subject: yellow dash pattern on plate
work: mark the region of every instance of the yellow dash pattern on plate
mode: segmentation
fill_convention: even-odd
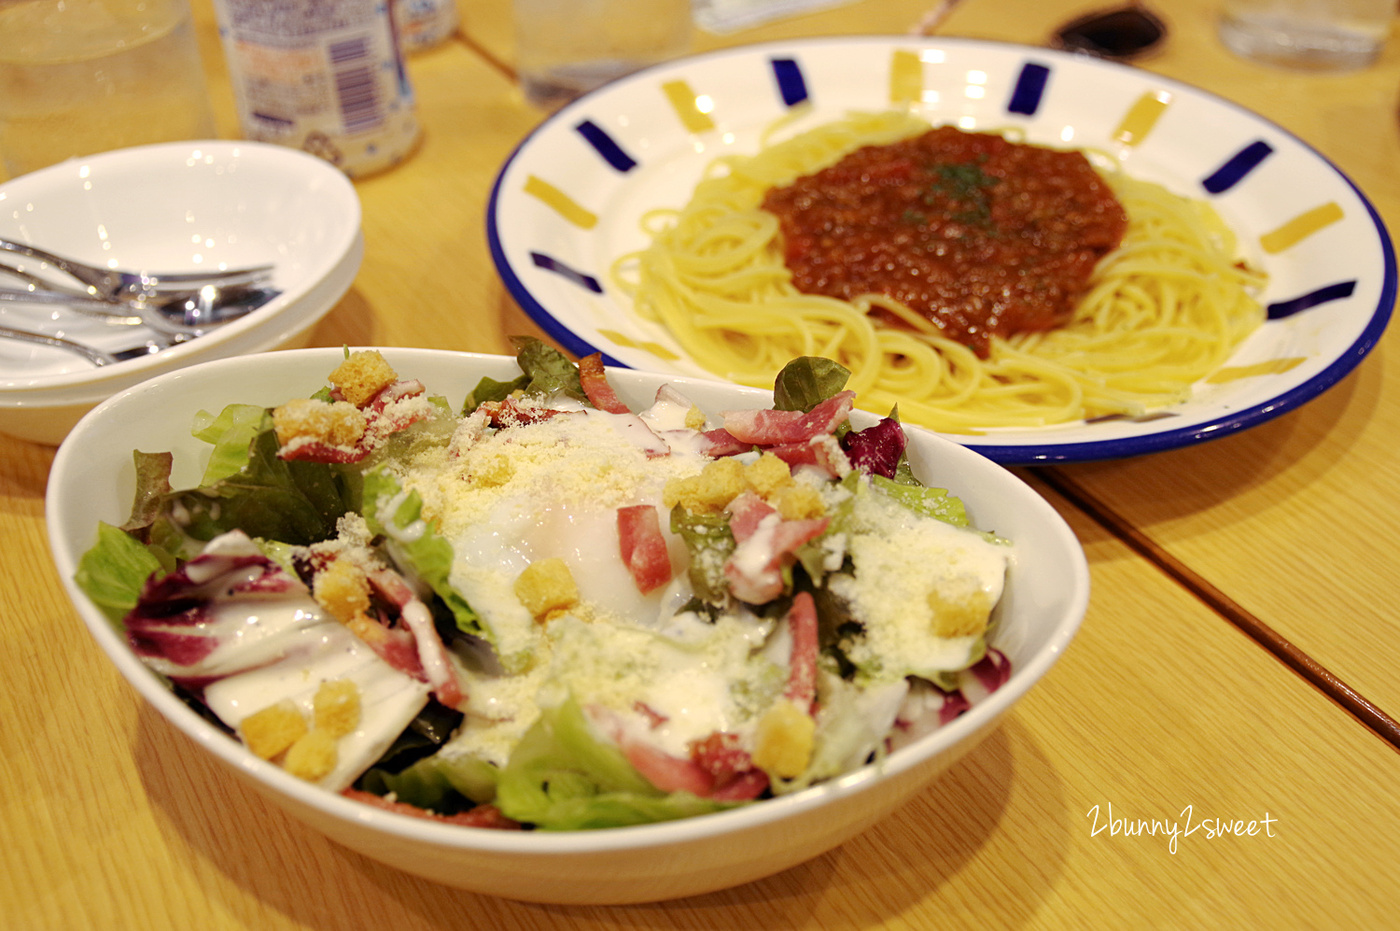
[[[1172,100],[1172,94],[1167,91],[1160,90],[1146,92],[1131,106],[1111,136],[1114,140],[1129,146],[1140,144],[1151,131]]]
[[[1307,360],[1305,357],[1289,357],[1270,360],[1250,365],[1225,367],[1218,370],[1206,379],[1208,383],[1219,384],[1262,375],[1279,374],[1290,370]]]
[[[1344,212],[1336,202],[1329,202],[1300,214],[1272,231],[1261,236],[1259,242],[1265,253],[1275,254],[1285,250],[1311,235],[1332,224],[1344,220]]]
[[[523,186],[525,193],[535,197],[555,211],[568,222],[582,229],[592,229],[598,222],[597,215],[579,205],[566,194],[551,184],[533,175],[529,175]]]
[[[715,125],[708,113],[711,104],[710,98],[697,96],[684,80],[675,80],[662,83],[662,90],[684,126],[690,133],[701,133],[714,129]]]
[[[920,102],[923,94],[923,63],[918,53],[910,50],[897,49],[892,53],[890,71],[890,104],[895,105],[905,105]]]

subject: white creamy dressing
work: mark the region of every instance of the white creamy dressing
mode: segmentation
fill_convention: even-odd
[[[697,432],[684,426],[691,403],[668,387],[646,413],[619,415],[584,409],[523,427],[485,431],[479,418],[465,420],[448,447],[425,448],[390,466],[404,487],[422,496],[424,517],[454,548],[450,580],[489,629],[499,664],[484,655],[450,654],[464,694],[465,723],[443,753],[467,754],[503,765],[542,707],[569,697],[612,710],[628,735],[684,758],[692,742],[720,730],[748,739],[758,718],[785,688],[792,642],[784,625],[741,611],[713,622],[682,610],[692,594],[686,575],[688,552],[671,531],[661,492],[669,479],[697,474],[706,461]],[[914,514],[879,493],[857,495],[852,532],[828,539],[827,568],[836,570],[849,552],[856,575],[832,577],[831,585],[869,629],[851,659],[882,671],[862,688],[823,673],[825,695],[812,778],[834,775],[862,762],[888,731],[908,690],[903,675],[965,666],[978,637],[940,638],[933,633],[930,588],[949,601],[977,592],[992,606],[1000,597],[1011,548],[988,542],[981,535]],[[339,623],[323,617],[309,594],[215,609],[212,622],[228,640],[207,659],[212,672],[229,652],[244,669],[212,685],[205,694],[211,709],[229,724],[286,697],[310,714],[312,696],[324,680],[348,677],[359,686],[366,715],[357,732],[341,740],[340,763],[322,784],[341,788],[376,760],[428,700],[429,686],[393,669]],[[640,594],[620,555],[616,509],[635,504],[655,505],[671,556],[673,580],[652,593]],[[578,606],[545,620],[534,619],[515,592],[515,581],[531,563],[554,556],[566,562],[581,595]],[[752,560],[765,559],[774,527],[761,526],[754,537]],[[833,505],[850,493],[827,483],[822,492]]]
[[[347,628],[324,614],[308,592],[298,588],[279,594],[212,599],[200,632],[216,637],[217,646],[198,664],[179,667],[178,675],[189,678],[222,677],[203,688],[204,703],[224,722],[235,729],[249,715],[288,698],[295,703],[309,723],[313,718],[312,699],[322,682],[345,678],[355,683],[359,692],[362,719],[355,731],[337,739],[338,765],[317,784],[339,792],[380,757],[426,704],[430,687],[393,668]],[[255,544],[239,531],[211,540],[205,553],[231,556],[260,554]],[[192,581],[202,582],[200,563],[191,563],[186,570]]]
[[[933,592],[946,604],[985,603],[988,610],[1000,600],[1012,551],[1009,545],[988,541],[980,533],[913,513],[885,495],[869,493],[856,496],[855,521],[866,532],[853,534],[846,544],[854,565],[854,575],[833,575],[827,583],[833,592],[849,601],[854,614],[866,622],[866,635],[848,655],[857,666],[878,670],[878,677],[890,679],[913,675],[932,677],[943,671],[966,667],[980,636],[939,637],[936,633],[936,610],[929,602]]]
[[[645,726],[647,741],[684,756],[689,742],[719,730],[737,730],[754,712],[744,702],[769,701],[781,688],[785,669],[760,653],[772,624],[751,617],[712,624],[692,614],[677,614],[692,595],[685,574],[689,556],[682,540],[670,532],[661,493],[668,479],[696,474],[705,463],[695,431],[684,428],[692,404],[672,391],[641,416],[589,410],[494,433],[459,432],[454,456],[431,459],[399,470],[405,488],[415,488],[455,552],[451,581],[489,626],[507,675],[466,662],[461,670],[468,724],[449,749],[504,763],[515,743],[538,715],[541,702],[561,702],[568,694],[621,711],[626,726]],[[641,594],[620,555],[617,508],[637,504],[656,506],[671,557],[673,581],[649,593]],[[565,561],[581,595],[576,608],[544,623],[533,618],[514,593],[514,582],[530,563],[551,557]]]
[[[685,573],[689,555],[680,539],[670,534],[661,493],[667,479],[696,474],[705,462],[697,432],[684,426],[691,402],[667,387],[650,410],[635,416],[588,410],[498,432],[459,429],[450,452],[396,469],[405,488],[418,489],[428,514],[455,549],[451,580],[491,630],[504,672],[467,662],[460,671],[468,720],[445,752],[466,753],[502,764],[544,706],[574,697],[613,709],[626,730],[667,752],[685,758],[690,743],[721,729],[745,737],[785,685],[790,649],[786,628],[748,615],[711,622],[679,611],[692,595]],[[1009,551],[976,533],[911,513],[882,494],[858,496],[854,534],[832,540],[828,563],[835,569],[849,548],[857,573],[840,591],[872,630],[862,649],[892,675],[866,692],[848,686],[855,695],[827,715],[833,758],[823,764],[846,766],[870,751],[892,724],[911,672],[947,670],[965,665],[979,637],[936,637],[926,595],[932,586],[954,600],[976,589],[992,604],[1000,597]],[[656,592],[641,595],[620,557],[616,508],[645,502],[656,506],[672,557],[673,581]],[[515,594],[514,582],[531,562],[555,556],[565,561],[581,593],[579,606],[544,623],[534,619]],[[776,515],[734,557],[767,562]],[[848,496],[846,489],[822,481],[832,505]]]
[[[323,682],[345,678],[355,683],[359,692],[362,718],[354,731],[337,739],[337,761],[334,769],[317,783],[335,791],[348,787],[358,775],[376,762],[428,702],[429,686],[391,667],[344,626],[331,618],[286,634],[285,654],[279,661],[223,678],[204,689],[205,702],[219,718],[235,728],[246,716],[283,700],[291,700],[309,722],[313,720],[313,697]]]

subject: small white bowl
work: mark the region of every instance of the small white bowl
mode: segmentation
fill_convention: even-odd
[[[171,482],[184,488],[198,481],[202,444],[188,434],[193,415],[234,402],[272,405],[314,392],[343,357],[340,349],[306,349],[216,361],[168,373],[115,395],[82,419],[56,453],[46,499],[50,546],[59,574],[92,636],[134,688],[176,727],[274,802],[328,837],[371,858],[426,878],[472,891],[535,902],[617,904],[676,898],[733,886],[781,871],[835,847],[898,808],[981,740],[1054,663],[1072,640],[1086,609],[1089,587],[1086,559],[1073,533],[1046,501],[1001,465],[926,431],[911,428],[909,454],[917,475],[961,497],[974,524],[1013,540],[1016,550],[992,643],[1009,657],[1014,671],[1005,685],[953,722],[875,764],[806,791],[717,814],[637,827],[571,832],[517,832],[451,826],[384,812],[319,789],[256,757],[183,704],[132,652],[125,639],[72,581],[78,559],[94,541],[98,520],[119,524],[128,517],[134,484],[131,450],[173,451],[177,468]],[[383,354],[402,376],[416,378],[457,405],[485,374],[502,381],[519,373],[512,358],[420,349],[384,349]],[[771,406],[772,394],[729,384],[618,369],[608,372],[612,385],[633,410],[650,404],[659,386],[670,382],[709,413],[731,408]],[[858,410],[852,417],[859,427],[874,419]],[[208,789],[211,810],[220,804],[215,786]]]
[[[191,341],[148,356],[100,367],[64,350],[0,339],[0,432],[56,445],[84,412],[122,388],[194,362],[303,345],[313,325],[337,303],[352,283],[363,254],[359,200],[349,179],[323,160],[291,148],[252,142],[207,140],[135,147],[64,162],[0,184],[0,236],[93,264],[137,270],[189,271],[270,263],[277,266],[271,284],[282,293],[254,312]],[[151,333],[143,327],[118,327],[47,307],[0,303],[0,323],[67,337],[114,350],[140,345]],[[12,253],[0,253],[0,258],[35,270],[36,262]],[[57,282],[62,273],[43,272]]]

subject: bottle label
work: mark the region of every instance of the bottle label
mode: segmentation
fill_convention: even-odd
[[[216,9],[243,133],[249,139],[302,148],[331,162],[353,177],[390,167],[408,154],[420,135],[413,97],[389,5],[371,0],[217,0]]]
[[[439,44],[449,38],[459,25],[459,15],[454,0],[398,0],[399,26],[404,47],[410,54]]]

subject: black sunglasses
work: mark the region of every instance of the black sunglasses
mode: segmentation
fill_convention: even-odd
[[[1057,48],[1104,58],[1124,61],[1141,57],[1157,49],[1166,37],[1167,28],[1162,20],[1139,4],[1134,3],[1124,7],[1090,13],[1066,23],[1055,32],[1051,44]]]

